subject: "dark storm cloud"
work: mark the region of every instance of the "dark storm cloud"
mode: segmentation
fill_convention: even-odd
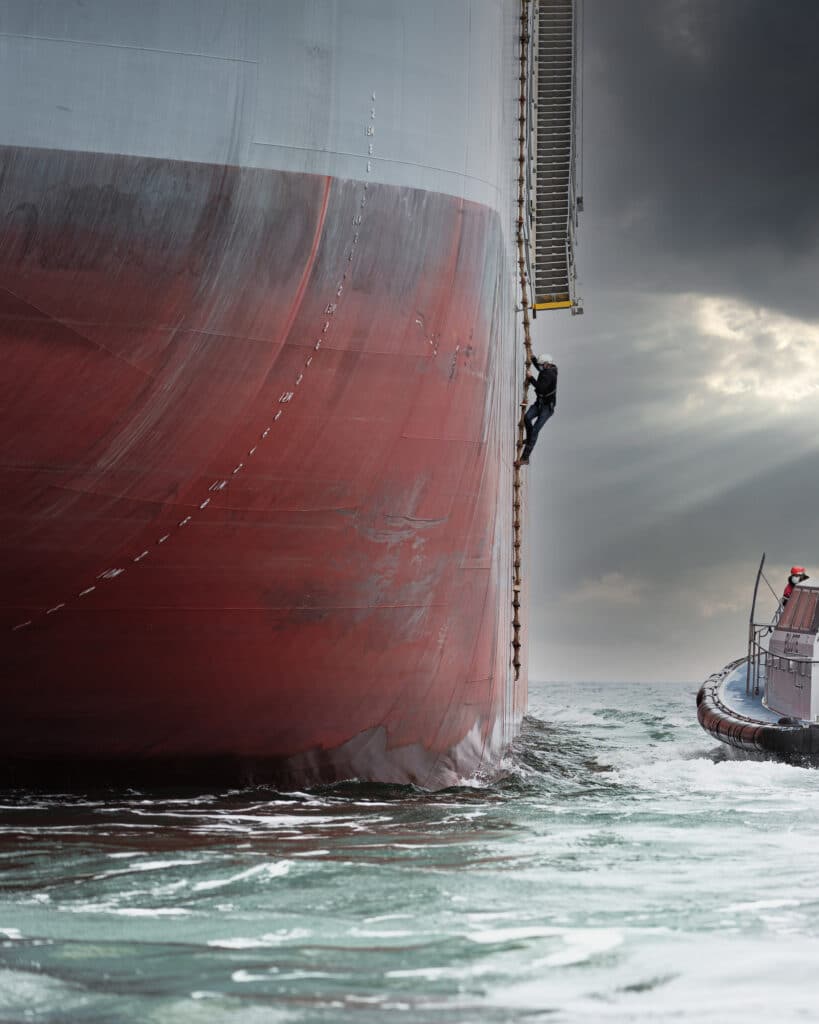
[[[586,0],[586,191],[607,194],[606,231],[609,242],[588,254],[591,272],[623,283],[638,280],[645,288],[734,294],[809,316],[819,316],[819,299],[814,295],[819,235],[819,95],[815,60],[819,45],[819,5],[812,0],[772,3],[768,0]]]

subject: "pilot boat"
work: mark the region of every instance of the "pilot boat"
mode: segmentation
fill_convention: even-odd
[[[755,612],[760,581],[764,579],[764,554],[757,575],[749,623],[747,654],[731,662],[704,682],[697,696],[698,723],[712,736],[728,746],[732,753],[772,757],[794,763],[819,764],[819,587],[800,582],[794,585],[787,601],[781,599],[770,621],[755,621]]]

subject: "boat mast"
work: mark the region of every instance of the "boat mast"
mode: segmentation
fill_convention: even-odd
[[[750,685],[751,664],[754,654],[755,632],[754,622],[755,614],[755,608],[759,584],[766,556],[765,552],[763,552],[756,578],[754,589],[749,621],[748,650],[747,668],[746,675],[746,695],[749,695],[751,690]]]

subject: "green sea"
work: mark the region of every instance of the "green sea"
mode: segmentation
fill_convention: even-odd
[[[815,1020],[819,980],[819,773],[774,762],[734,761],[696,725],[694,684],[532,684],[529,718],[500,780],[433,793],[407,788],[348,783],[310,792],[280,793],[262,789],[156,795],[138,791],[47,795],[18,791],[0,793],[0,1021],[254,1024],[397,1021],[472,1024],[589,1021],[747,1022],[749,1013],[777,1021]]]

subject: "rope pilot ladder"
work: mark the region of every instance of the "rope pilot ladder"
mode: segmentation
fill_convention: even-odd
[[[519,48],[517,248],[525,355],[524,379],[517,435],[517,454],[513,479],[513,523],[514,545],[512,598],[513,610],[513,664],[516,680],[521,670],[522,518],[522,481],[519,460],[524,441],[524,416],[527,407],[528,391],[526,382],[532,366],[531,310],[571,308],[573,313],[582,313],[582,307],[575,294],[574,244],[578,213],[582,208],[582,197],[577,197],[577,163],[576,126],[578,110],[576,75],[578,33],[576,0],[521,0]],[[530,281],[534,278],[534,302],[530,303]]]

